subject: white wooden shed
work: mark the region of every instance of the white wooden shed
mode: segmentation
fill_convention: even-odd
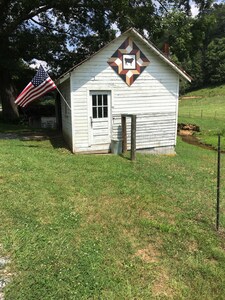
[[[179,83],[181,78],[191,82],[190,76],[177,66],[152,44],[135,30],[131,28],[89,58],[72,68],[58,79],[57,83],[61,92],[71,108],[71,111],[61,98],[62,131],[65,139],[73,152],[110,152],[113,141],[121,139],[121,114],[137,114],[137,150],[149,151],[155,153],[174,153],[176,144],[178,109]],[[129,147],[129,127],[128,129],[128,149]]]

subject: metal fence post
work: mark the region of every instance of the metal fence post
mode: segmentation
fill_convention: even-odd
[[[217,170],[217,197],[216,214],[216,227],[217,231],[219,230],[219,226],[220,212],[220,151],[221,153],[220,148],[220,133],[218,136],[218,153]]]

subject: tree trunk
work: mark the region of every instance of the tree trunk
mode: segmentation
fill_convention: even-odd
[[[2,103],[2,114],[3,120],[10,121],[14,121],[18,119],[19,115],[17,107],[18,106],[14,104],[16,93],[15,88],[12,82],[11,77],[8,73],[7,70],[0,70],[0,99]]]

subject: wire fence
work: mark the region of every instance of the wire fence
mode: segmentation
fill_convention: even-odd
[[[219,120],[225,120],[225,113],[220,111],[214,110],[216,111],[210,111],[202,109],[197,109],[187,110],[181,109],[179,112],[179,117],[194,118],[206,119],[206,118],[210,119]]]

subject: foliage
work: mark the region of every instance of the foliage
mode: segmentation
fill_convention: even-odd
[[[195,79],[193,87],[198,87],[207,83],[208,73],[206,62],[206,52],[209,45],[216,38],[224,38],[224,4],[214,4],[212,0],[204,1],[198,0],[194,2],[199,8],[198,18],[192,18],[190,12],[191,4],[190,0],[165,0],[156,2],[149,0],[117,0],[113,1],[91,0],[84,1],[68,0],[47,1],[39,0],[32,1],[28,0],[19,1],[15,0],[1,0],[0,5],[0,37],[1,41],[0,48],[0,97],[3,108],[3,114],[7,120],[18,117],[18,113],[14,103],[17,89],[21,90],[29,80],[31,73],[28,66],[33,59],[39,59],[47,62],[50,69],[50,74],[53,78],[96,51],[115,37],[116,29],[124,31],[131,27],[135,27],[143,34],[154,42],[161,48],[165,41],[169,42],[171,49],[171,57],[189,73]]]
[[[173,58],[174,55],[178,61],[181,61],[189,59],[189,54],[191,49],[191,45],[192,37],[191,29],[193,25],[193,20],[186,15],[186,14],[182,12],[175,11],[168,14],[163,18],[161,25],[161,29],[164,35],[161,38],[161,43],[167,42],[170,46],[170,54]],[[161,47],[162,48],[163,44]]]
[[[220,66],[216,61],[215,65],[211,58],[209,62],[208,61],[211,51],[219,55],[217,56],[223,56],[223,49],[220,42],[220,47],[212,50],[213,46],[211,45],[216,38],[220,39],[224,38],[225,31],[224,30],[224,14],[225,4],[216,5],[218,4],[211,5],[213,1],[208,1],[204,2],[195,2],[200,5],[200,10],[198,16],[193,19],[187,11],[180,12],[176,10],[168,13],[163,17],[161,24],[161,30],[158,31],[158,36],[155,42],[161,46],[166,41],[170,44],[171,54],[171,58],[188,72],[193,78],[192,88],[198,88],[207,85],[212,82],[217,83],[222,83],[224,76],[220,76],[223,72],[223,65]],[[209,82],[209,77],[213,74],[214,80]],[[219,76],[221,81],[217,80]]]
[[[218,38],[216,39],[215,39],[208,45],[206,55],[206,67],[208,78],[208,82],[212,84],[216,84],[225,83],[225,38]]]
[[[47,61],[51,68],[52,72],[56,75],[71,66],[71,59],[75,64],[77,59],[81,59],[97,50],[114,36],[114,31],[110,29],[111,24],[106,15],[109,8],[109,3],[105,7],[103,1],[85,1],[85,6],[83,1],[74,1],[70,0],[62,1],[46,1],[38,0],[32,1],[28,0],[24,1],[9,0],[0,2],[0,77],[1,84],[0,89],[0,96],[3,108],[3,116],[10,119],[18,117],[18,113],[14,103],[16,93],[16,87],[24,86],[26,77],[21,83],[21,75],[26,68],[26,63],[30,63],[34,58]],[[68,43],[72,48],[72,52],[68,48]],[[80,53],[75,57],[74,52]]]
[[[113,155],[73,155],[58,143],[55,136],[49,141],[0,140],[1,148],[0,160],[1,242],[0,255],[10,256],[11,263],[8,270],[13,276],[13,280],[5,290],[6,300],[45,299],[175,299],[204,299],[222,299],[225,292],[225,260],[223,235],[225,223],[224,213],[221,218],[221,230],[218,234],[214,229],[215,215],[215,153],[185,144],[178,140],[177,155],[173,157],[146,155],[137,155],[137,160],[134,164],[129,159]],[[225,192],[222,186],[221,199]],[[223,172],[221,182],[225,180]],[[224,203],[220,208],[224,211]]]

